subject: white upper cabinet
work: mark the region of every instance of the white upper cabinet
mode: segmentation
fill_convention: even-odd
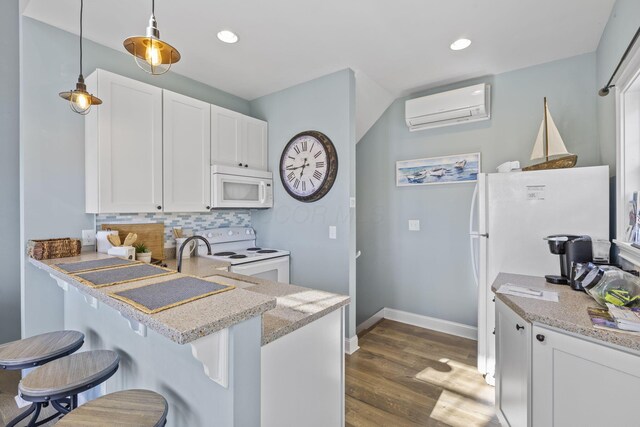
[[[103,104],[93,108],[85,118],[85,163],[86,213],[208,212],[211,205],[211,164],[219,164],[267,171],[268,166],[267,123],[208,103],[102,70],[98,69],[85,79],[89,90],[103,100]]]
[[[210,184],[210,153],[211,147],[210,104],[182,95],[165,90],[163,94],[163,133],[164,197],[164,211],[171,212],[207,212],[210,208]]]
[[[243,116],[243,134],[240,152],[243,165],[248,168],[263,170],[268,170],[268,150],[267,123],[261,120],[245,116]]]
[[[87,213],[156,212],[162,210],[162,89],[98,69],[88,77],[87,82],[90,91],[103,100],[102,106],[93,108],[86,118],[85,134],[86,208]]]
[[[211,105],[211,164],[217,164],[263,170],[268,170],[267,135],[267,123],[224,108]]]
[[[242,128],[242,114],[220,107],[212,105],[211,108],[211,164],[216,164],[232,166],[241,166],[241,157],[240,152]]]

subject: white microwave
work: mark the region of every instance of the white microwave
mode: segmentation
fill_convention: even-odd
[[[271,208],[273,205],[273,181],[271,172],[244,168],[218,165],[211,166],[211,187],[212,195],[211,199],[213,208]]]

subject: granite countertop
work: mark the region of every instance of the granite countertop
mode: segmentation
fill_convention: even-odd
[[[184,258],[182,264],[182,273],[200,277],[208,277],[217,274],[221,271],[227,271],[231,264],[230,262],[218,261],[201,257],[191,257],[189,258]],[[164,261],[168,269],[177,270],[177,259],[169,259]]]
[[[69,283],[85,293],[94,297],[119,311],[180,344],[184,344],[255,316],[262,314],[262,345],[265,345],[302,327],[350,303],[350,297],[332,293],[258,278],[225,271],[231,264],[200,257],[192,257],[183,260],[183,273],[205,278],[219,283],[236,286],[236,289],[201,299],[151,315],[146,314],[128,305],[108,296],[108,293],[126,290],[157,281],[157,279],[149,279],[118,285],[94,289],[75,280],[70,276],[53,269],[48,265],[64,262],[82,261],[110,257],[104,254],[89,253],[71,258],[40,261],[29,259],[32,264]],[[164,260],[169,269],[176,269],[177,260]],[[168,280],[181,276],[177,273],[162,278]]]
[[[350,303],[350,297],[333,293],[297,286],[229,272],[219,272],[214,276],[208,277],[218,283],[240,286],[240,282],[244,282],[243,289],[260,295],[277,298],[277,306],[263,313],[262,332],[262,345],[265,345],[302,327]]]
[[[550,284],[542,277],[500,273],[492,285],[492,289],[494,293],[504,284],[508,283],[533,288],[558,292],[559,302],[552,302],[496,293],[496,297],[517,313],[521,317],[529,322],[549,326],[636,351],[640,351],[640,336],[624,333],[594,328],[587,312],[587,307],[599,307],[595,300],[583,292],[575,291],[568,286]]]
[[[50,265],[64,262],[85,261],[111,257],[105,254],[95,253],[84,253],[76,257],[40,261],[29,258],[30,263],[76,288],[81,292],[94,298],[118,311],[124,316],[137,321],[162,335],[179,344],[185,344],[254,317],[259,316],[266,311],[276,307],[276,301],[274,297],[241,289],[236,289],[196,300],[155,314],[146,314],[127,304],[110,297],[109,293],[122,291],[148,284],[158,282],[158,278],[146,279],[123,284],[99,288],[92,288],[76,280],[71,276],[54,269]],[[183,275],[177,274],[164,276],[162,281],[179,278]]]

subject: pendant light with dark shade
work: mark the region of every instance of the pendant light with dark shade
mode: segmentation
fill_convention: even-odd
[[[155,16],[155,0],[152,0],[152,10],[145,36],[133,36],[126,39],[123,43],[126,50],[133,55],[139,67],[149,74],[156,75],[160,75],[166,73],[171,67],[171,65],[179,61],[181,56],[177,50],[169,44],[161,40]]]
[[[82,71],[83,45],[82,47],[83,35],[83,0],[80,0],[80,69],[80,73],[74,90],[59,93],[59,96],[70,102],[71,109],[75,112],[82,115],[86,115],[89,111],[92,105],[99,105],[103,102],[98,98],[87,92]]]

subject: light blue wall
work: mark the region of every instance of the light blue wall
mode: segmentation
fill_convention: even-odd
[[[402,188],[395,187],[395,161],[474,152],[482,152],[482,172],[494,172],[497,165],[509,160],[527,162],[542,119],[543,97],[548,96],[550,110],[569,150],[579,155],[579,166],[600,165],[600,152],[598,147],[595,81],[595,54],[593,53],[416,94],[413,97],[487,81],[492,84],[492,119],[488,121],[410,133],[404,122],[404,98],[396,100],[357,145],[358,248],[362,250],[357,269],[357,323],[361,323],[382,308],[387,307],[470,325],[477,325],[477,291],[472,275],[469,244],[469,213],[474,184],[456,184]],[[421,220],[421,232],[408,232],[408,219]]]
[[[19,137],[19,16],[17,0],[5,0],[0,3],[0,48],[2,52],[2,61],[0,61],[0,139],[1,143],[0,170],[0,234],[3,238],[3,243],[0,247],[0,325],[0,344],[20,338],[20,296],[19,217],[19,170],[18,165]]]
[[[269,122],[269,168],[274,171],[274,209],[253,212],[252,219],[254,226],[258,232],[258,244],[291,250],[291,282],[298,285],[348,295],[350,294],[350,264],[354,263],[353,231],[350,217],[349,198],[354,190],[353,183],[355,132],[354,75],[352,70],[344,70],[279,92],[259,98],[251,102],[252,114]],[[309,204],[296,201],[287,194],[283,187],[278,174],[280,156],[285,146],[293,136],[304,130],[317,130],[326,134],[335,145],[339,161],[338,175],[332,190],[321,200]],[[355,335],[354,314],[350,311],[351,320],[346,331],[348,336]],[[329,225],[337,225],[337,240],[329,240]]]
[[[79,236],[82,229],[94,229],[94,215],[84,214],[84,118],[70,111],[69,105],[58,96],[58,92],[73,88],[78,74],[78,38],[74,35],[23,16],[22,29],[21,121],[22,130],[20,143],[22,175],[22,217],[24,230],[19,248],[24,248],[26,240],[36,238]],[[139,69],[128,54],[85,41],[84,72],[86,76],[98,67],[244,113],[249,113],[250,105],[247,101],[173,73],[157,77],[149,76]],[[63,327],[62,308],[63,302],[60,293],[50,277],[26,264],[23,279],[22,335],[26,336]]]
[[[596,52],[597,74],[597,90],[607,83],[629,43],[640,26],[640,0],[617,0],[603,34]],[[603,163],[609,165],[611,175],[615,174],[616,156],[615,98],[613,90],[608,97],[598,97],[597,103],[600,149]]]

